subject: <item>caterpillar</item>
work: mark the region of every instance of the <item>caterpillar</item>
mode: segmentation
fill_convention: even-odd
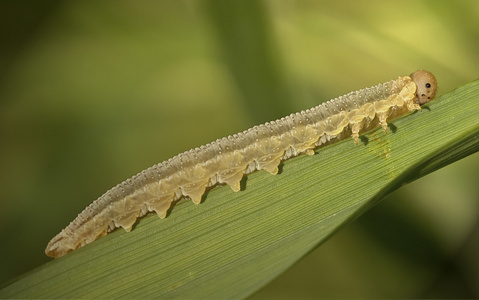
[[[351,137],[358,146],[360,134],[380,126],[387,132],[387,121],[415,110],[421,110],[421,106],[434,98],[437,90],[436,78],[429,72],[420,69],[409,76],[401,76],[394,80],[349,93],[312,108],[263,124],[179,154],[141,172],[110,189],[82,211],[72,222],[48,243],[45,252],[48,256],[57,258],[88,244],[122,226],[128,233],[138,218],[154,211],[161,218],[165,218],[171,204],[183,198],[190,198],[194,204],[199,204],[206,189],[218,184],[227,184],[235,192],[240,191],[240,182],[244,176],[257,170],[265,170],[273,175],[277,174],[280,162],[301,154],[314,155],[314,149]]]

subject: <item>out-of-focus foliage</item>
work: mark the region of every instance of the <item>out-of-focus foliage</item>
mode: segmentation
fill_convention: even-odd
[[[1,2],[0,103],[0,233],[3,243],[0,279],[2,283],[47,261],[42,251],[48,240],[69,222],[87,205],[110,187],[141,170],[185,150],[296,110],[307,108],[339,95],[424,68],[437,75],[441,94],[478,77],[479,6],[473,1],[412,1],[230,1],[100,1]],[[479,190],[477,184],[478,159],[475,155],[402,189],[316,250],[253,297],[427,297],[478,297],[479,264],[477,258]]]

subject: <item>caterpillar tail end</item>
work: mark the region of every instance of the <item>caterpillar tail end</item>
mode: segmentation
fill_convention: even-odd
[[[68,238],[67,235],[63,229],[60,233],[53,238],[51,240],[48,244],[45,250],[45,254],[50,257],[54,258],[58,258],[80,247],[79,245],[75,245],[71,243],[68,242]]]

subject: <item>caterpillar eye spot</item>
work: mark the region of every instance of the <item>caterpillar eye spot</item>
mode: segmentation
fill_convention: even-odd
[[[426,88],[430,88],[431,86],[431,84],[430,83],[426,83],[425,87],[426,85]]]

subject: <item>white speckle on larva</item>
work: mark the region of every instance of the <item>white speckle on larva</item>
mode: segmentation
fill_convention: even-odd
[[[380,125],[387,132],[387,121],[411,111],[419,109],[421,105],[433,99],[437,88],[436,80],[432,74],[426,71],[417,71],[408,76],[401,76],[397,79],[368,88],[353,92],[326,102],[313,108],[272,121],[185,152],[147,169],[117,185],[105,193],[86,208],[64,229],[49,242],[45,251],[48,256],[60,257],[103,236],[119,227],[123,227],[126,231],[130,231],[137,219],[153,211],[161,218],[165,218],[172,203],[182,198],[190,198],[194,204],[199,204],[206,188],[218,184],[228,184],[234,192],[240,191],[240,182],[244,175],[259,170],[265,170],[273,175],[278,173],[278,165],[282,161],[301,154],[313,155],[316,148],[351,136],[357,146],[360,134]]]

